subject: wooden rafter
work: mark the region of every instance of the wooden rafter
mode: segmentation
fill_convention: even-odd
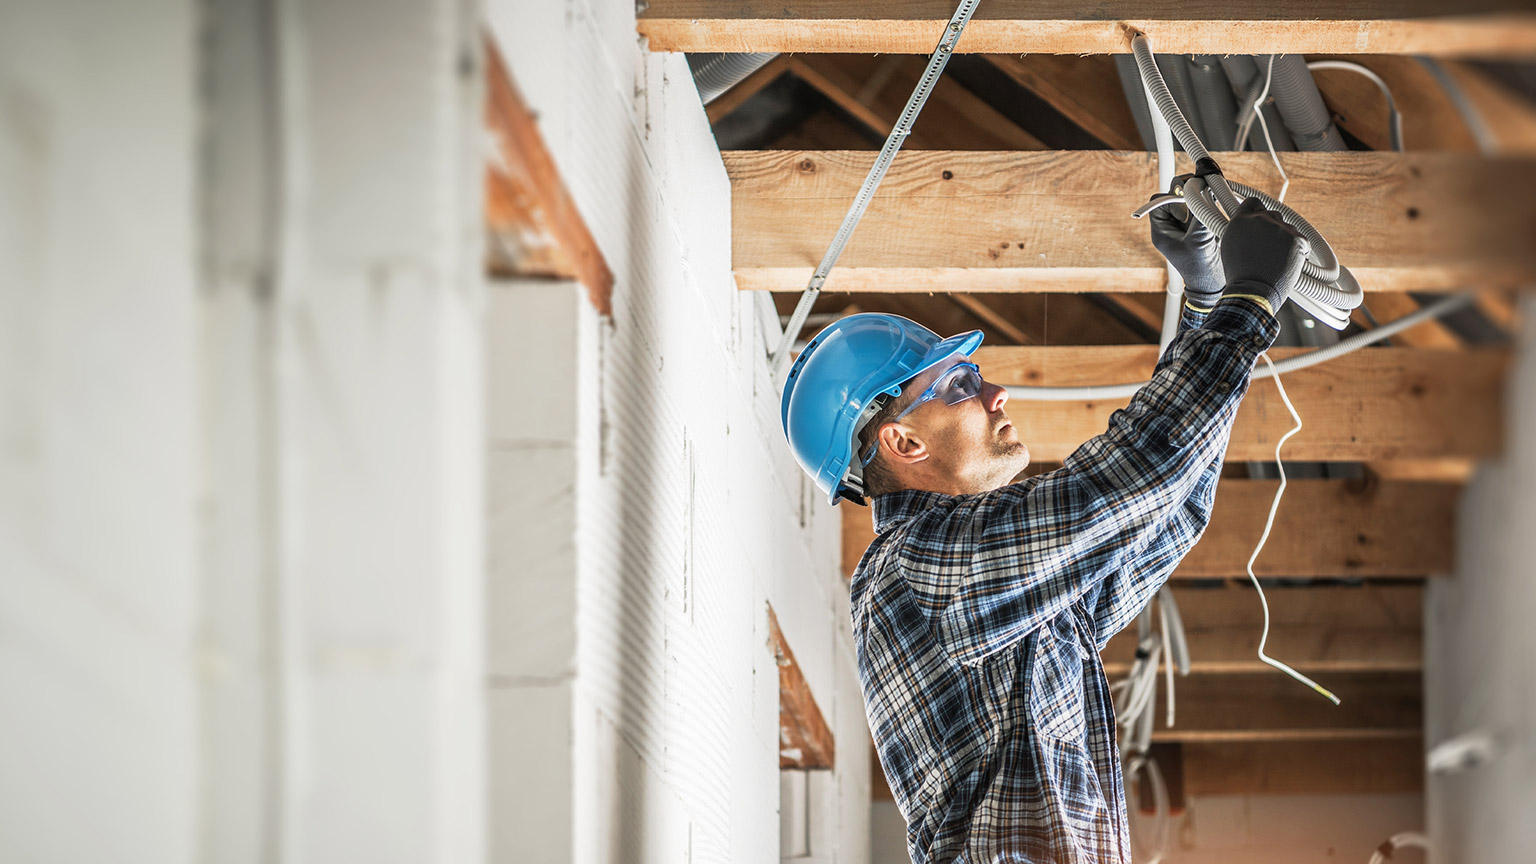
[[[793,58],[790,70],[883,138],[893,128],[924,66],[921,58],[907,56],[807,55]],[[1045,144],[949,77],[937,81],[933,94],[904,145],[913,149],[958,149],[1045,150]]]
[[[1451,484],[1403,481],[1371,482],[1356,480],[1292,480],[1276,519],[1273,536],[1254,568],[1261,577],[1333,577],[1356,578],[1415,577],[1452,572],[1454,565],[1453,546],[1455,507],[1460,488]],[[1278,481],[1226,478],[1219,483],[1213,517],[1203,537],[1174,572],[1174,579],[1202,579],[1243,576],[1248,558],[1259,538]],[[842,557],[845,575],[850,575],[874,535],[867,509],[851,507],[844,512]],[[1035,445],[1026,434],[1023,439],[1034,449]],[[1011,412],[1015,418],[1029,410]]]
[[[485,125],[495,147],[486,162],[484,215],[488,237],[488,269],[493,275],[542,277],[579,280],[586,288],[592,305],[603,315],[610,315],[613,276],[595,240],[562,182],[552,157],[539,134],[535,120],[522,99],[492,38],[485,38],[486,74]]]
[[[711,123],[716,123],[734,111],[788,71],[792,59],[787,56],[782,55],[774,58],[720,95],[706,106],[706,112]]]
[[[992,152],[904,152],[898,156],[827,285],[828,290],[1161,292],[1165,284],[1164,261],[1149,242],[1146,225],[1128,216],[1157,184],[1153,154],[1112,151]],[[1470,285],[1521,285],[1531,283],[1536,266],[1536,160],[1486,159],[1457,153],[1285,153],[1292,184],[1288,201],[1320,230],[1368,291],[1458,290]],[[723,153],[733,189],[733,263],[742,289],[795,290],[804,285],[875,156],[867,152],[744,151]],[[1221,154],[1228,173],[1260,188],[1273,188],[1279,181],[1266,153]]]
[[[1001,0],[981,4],[956,49],[962,52],[1050,54],[1100,54],[1128,52],[1128,25],[1152,35],[1157,51],[1171,53],[1400,53],[1509,55],[1536,52],[1536,23],[1521,0],[1477,0],[1469,5],[1440,0],[1352,0],[1322,8],[1315,4],[1260,2],[1191,3],[1184,0],[1116,0],[1089,5],[1063,0]],[[798,0],[792,3],[766,4],[737,0],[650,0],[637,25],[655,51],[748,51],[880,53],[926,53],[932,51],[955,6],[950,0],[888,0],[879,4],[857,0]]]
[[[1114,62],[1106,56],[1086,56],[1032,54],[1028,55],[988,55],[987,60],[1014,81],[1032,92],[1068,119],[1113,150],[1143,150],[1143,144],[1123,92]]]
[[[776,615],[770,606],[768,613],[771,644],[779,670],[780,738],[780,769],[831,769],[835,762],[835,744],[833,735],[816,702],[777,621]]]

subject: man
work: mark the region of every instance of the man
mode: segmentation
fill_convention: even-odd
[[[877,535],[852,577],[852,614],[863,693],[881,763],[907,825],[913,862],[1131,862],[1131,854],[1112,704],[1098,650],[1139,613],[1207,524],[1232,421],[1259,353],[1271,346],[1279,328],[1275,316],[1298,278],[1308,245],[1298,232],[1252,198],[1237,209],[1219,246],[1207,228],[1163,209],[1153,212],[1152,241],[1187,282],[1181,327],[1146,386],[1110,420],[1108,431],[1082,445],[1058,470],[1013,483],[1030,458],[1005,410],[1007,391],[984,380],[968,356],[982,340],[979,331],[946,339],[897,316],[856,315],[834,323],[810,342],[791,371],[782,405],[786,433],[795,456],[832,500],[870,495]]]

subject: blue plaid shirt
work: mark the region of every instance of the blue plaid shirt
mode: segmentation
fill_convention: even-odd
[[[880,761],[908,828],[908,846],[913,862],[1131,862],[1131,851],[1112,703],[1099,652],[1112,635],[1130,623],[1200,536],[1207,524],[1233,419],[1259,353],[1271,345],[1279,329],[1275,319],[1249,300],[1227,299],[1206,317],[1189,310],[1150,382],[1110,420],[1108,431],[1082,445],[1055,471],[982,494],[953,496],[907,489],[873,499],[876,536],[852,577],[852,615],[863,694]]]

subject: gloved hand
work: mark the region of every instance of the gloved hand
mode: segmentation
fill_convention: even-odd
[[[1250,197],[1243,202],[1233,214],[1220,243],[1220,254],[1227,279],[1222,296],[1243,295],[1263,298],[1269,304],[1271,312],[1277,314],[1299,278],[1305,260],[1310,251],[1310,242],[1294,227],[1285,222],[1277,212],[1269,210],[1256,198]]]
[[[1217,238],[1211,229],[1196,219],[1182,206],[1163,206],[1148,214],[1153,245],[1173,266],[1184,280],[1186,298],[1195,306],[1206,309],[1213,307],[1220,296],[1225,282]],[[1182,178],[1175,178],[1174,185],[1178,185]]]

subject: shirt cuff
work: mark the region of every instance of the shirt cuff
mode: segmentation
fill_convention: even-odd
[[[1241,297],[1226,297],[1219,302],[1202,324],[1203,329],[1219,332],[1232,338],[1253,351],[1254,356],[1272,346],[1279,333],[1280,325],[1276,317],[1264,310],[1260,304]]]

